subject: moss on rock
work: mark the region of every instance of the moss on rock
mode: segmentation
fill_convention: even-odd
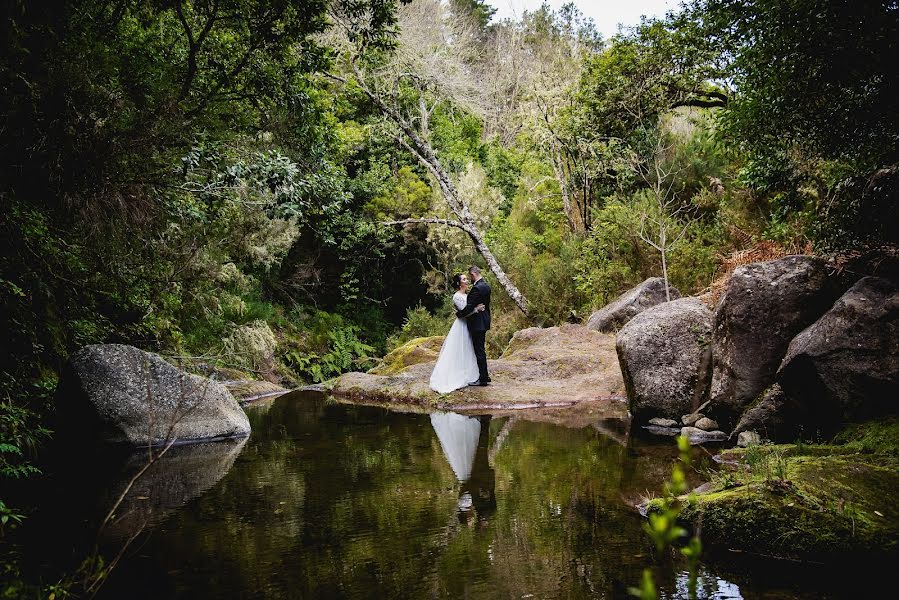
[[[379,364],[367,372],[376,375],[393,375],[406,368],[413,365],[436,360],[443,342],[444,336],[432,336],[430,337],[421,337],[413,339],[385,355]]]
[[[704,546],[711,548],[732,549],[763,555],[828,562],[847,557],[878,557],[899,554],[899,506],[892,499],[899,488],[899,458],[890,452],[862,453],[848,445],[813,445],[764,446],[762,450],[734,450],[724,453],[727,459],[739,461],[738,471],[729,475],[717,489],[696,496],[694,503],[685,505],[681,518],[685,523],[700,529]],[[753,452],[766,452],[780,462],[772,469],[766,459],[764,470],[750,467]],[[871,426],[870,431],[885,432],[884,426]]]

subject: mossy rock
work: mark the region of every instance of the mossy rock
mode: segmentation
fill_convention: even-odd
[[[445,336],[432,336],[415,338],[387,354],[376,367],[368,371],[369,374],[378,375],[393,375],[410,366],[436,360]]]
[[[262,396],[272,395],[279,393],[285,393],[289,391],[280,385],[268,381],[258,380],[241,379],[228,382],[226,387],[238,401],[242,401]]]
[[[701,539],[707,548],[731,549],[762,555],[830,562],[849,557],[856,559],[867,556],[879,558],[896,554],[899,547],[899,505],[892,501],[899,487],[899,459],[889,456],[852,454],[835,456],[792,456],[787,461],[787,479],[757,480],[734,488],[697,495],[695,504],[685,506],[680,519],[695,528],[701,527]]]

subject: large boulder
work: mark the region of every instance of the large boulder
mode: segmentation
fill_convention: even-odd
[[[785,392],[814,416],[818,425],[827,431],[845,420],[857,420],[895,412],[899,403],[899,290],[894,282],[875,277],[865,277],[860,280],[841,297],[827,313],[793,339],[778,373],[779,381]]]
[[[732,424],[739,414],[774,382],[777,370],[793,337],[827,311],[836,298],[836,292],[822,261],[811,256],[795,255],[776,260],[745,265],[735,270],[715,311],[712,346],[713,370],[711,389],[712,406],[727,424]]]
[[[248,436],[251,427],[246,415],[228,390],[220,383],[181,371],[159,356],[127,345],[102,344],[87,346],[72,356],[61,383],[57,399],[65,428],[81,436],[97,436],[104,441],[139,445],[160,445],[172,440],[182,442]]]
[[[627,393],[630,412],[641,423],[658,416],[678,419],[683,413],[689,413],[701,403],[707,388],[709,360],[708,356],[713,314],[696,298],[684,298],[650,308],[633,319],[619,331],[616,340],[616,347]]]
[[[778,441],[793,441],[799,432],[805,418],[794,403],[789,401],[778,384],[774,384],[759,396],[757,400],[748,406],[739,419],[731,434],[731,438],[738,437],[742,432],[753,431],[759,433],[767,439]]]
[[[615,300],[592,314],[586,324],[589,329],[605,332],[612,332],[619,329],[636,316],[647,309],[667,301],[664,278],[654,277],[648,279],[620,296]],[[675,288],[669,285],[669,293],[672,300],[680,298],[680,292]]]

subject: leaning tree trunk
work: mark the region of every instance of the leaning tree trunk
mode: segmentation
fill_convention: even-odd
[[[398,126],[404,137],[397,136],[397,141],[414,155],[431,173],[437,181],[446,202],[458,220],[431,218],[417,218],[392,221],[385,224],[433,223],[455,227],[463,230],[472,240],[478,253],[483,257],[489,268],[508,295],[525,316],[530,317],[525,297],[506,274],[485,241],[467,204],[460,196],[452,180],[441,164],[432,147],[399,112],[386,104],[380,96],[370,90],[361,74],[354,63],[354,69],[357,82],[363,91],[382,113],[390,119]],[[336,79],[343,80],[332,75]]]

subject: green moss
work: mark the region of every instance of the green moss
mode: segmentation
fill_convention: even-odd
[[[859,424],[853,424],[849,426],[836,436],[835,443],[842,444],[844,448],[858,452],[890,455],[899,457],[899,420],[895,417],[888,418]]]
[[[415,338],[387,354],[377,366],[368,372],[377,375],[393,375],[405,368],[412,365],[435,360],[443,339],[443,336],[432,336]]]
[[[700,527],[705,546],[740,550],[753,553],[808,560],[833,560],[849,555],[897,553],[899,536],[899,506],[890,500],[899,488],[899,459],[886,455],[854,454],[814,456],[822,447],[786,446],[784,478],[770,478],[741,468],[742,485],[729,489],[721,489],[697,496],[694,503],[686,506],[681,516],[685,523]]]

